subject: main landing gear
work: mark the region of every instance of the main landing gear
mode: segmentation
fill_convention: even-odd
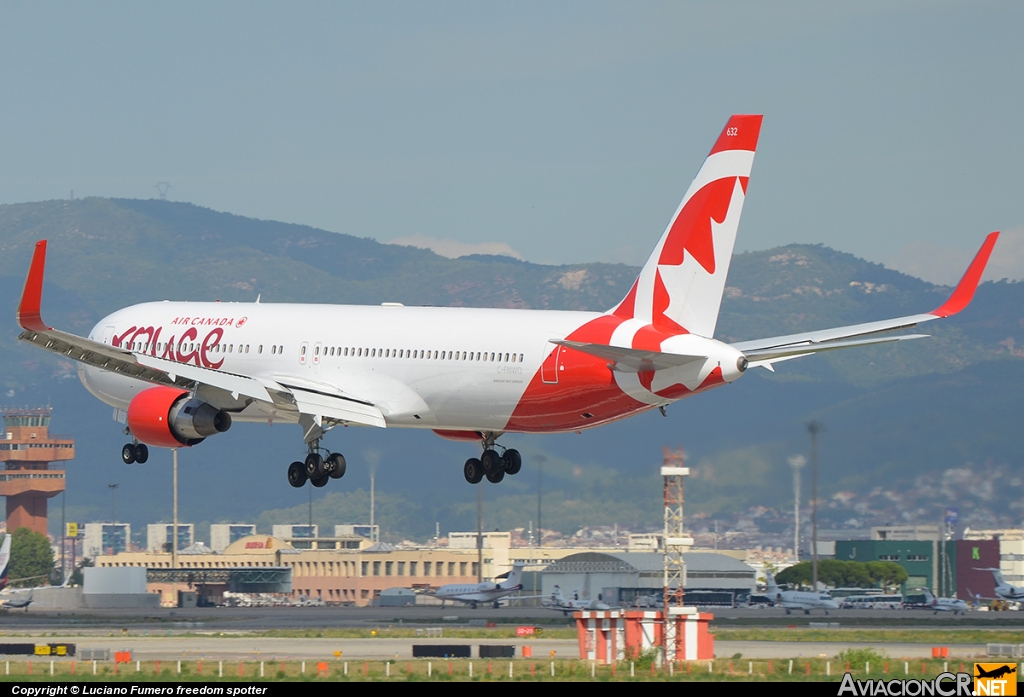
[[[314,487],[324,487],[330,479],[340,479],[346,473],[347,465],[344,455],[323,450],[328,455],[322,457],[318,439],[309,442],[309,452],[304,461],[295,461],[290,464],[287,471],[288,482],[295,488],[302,488],[308,479]]]
[[[464,477],[469,484],[478,484],[485,476],[489,482],[496,484],[502,481],[507,473],[511,476],[516,474],[521,470],[522,462],[520,452],[514,449],[507,449],[495,445],[496,435],[488,434],[482,442],[483,452],[480,458],[471,458],[466,461],[464,467]],[[504,452],[500,455],[495,447],[501,448]]]
[[[136,441],[124,445],[121,452],[123,463],[130,465],[134,463],[143,464],[147,462],[149,455],[148,447],[144,444]]]

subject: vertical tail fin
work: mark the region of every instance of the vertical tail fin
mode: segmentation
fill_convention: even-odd
[[[772,573],[766,569],[765,572],[766,580],[767,592],[769,596],[773,596],[779,592],[779,588],[776,583]]]
[[[634,319],[666,334],[691,333],[711,338],[714,334],[762,120],[762,115],[732,115],[676,211],[671,221],[627,296],[611,313],[625,319]]]
[[[521,562],[515,562],[511,570],[500,584],[503,589],[517,589],[521,587],[522,581],[522,574],[525,564]]]
[[[12,536],[7,534],[0,549],[0,590],[6,587],[8,580],[8,573]]]

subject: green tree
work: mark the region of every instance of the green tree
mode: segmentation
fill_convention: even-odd
[[[907,579],[907,572],[899,565],[893,562],[883,562],[879,561],[865,562],[824,559],[819,561],[819,582],[834,588],[845,587],[853,587],[866,588],[876,586],[887,588],[902,585]],[[812,577],[812,564],[808,560],[789,567],[775,576],[778,584],[788,584],[793,588],[800,586],[810,586]]]
[[[53,553],[47,537],[26,527],[14,529],[12,534],[11,553],[8,575],[10,587],[29,587],[47,584],[54,569]]]
[[[900,586],[908,580],[908,575],[905,569],[895,562],[885,561],[872,561],[865,564],[866,569],[874,584],[887,589],[898,586]]]
[[[786,568],[775,576],[777,583],[781,585],[788,585],[792,588],[810,584],[812,577],[812,563],[805,561]]]
[[[82,586],[84,582],[84,574],[83,569],[95,566],[94,565],[94,560],[88,557],[84,557],[78,561],[77,567],[72,574],[70,580],[70,584],[73,586]]]

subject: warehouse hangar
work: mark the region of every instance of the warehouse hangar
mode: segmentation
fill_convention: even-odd
[[[651,603],[660,604],[663,591],[664,567],[664,556],[658,553],[638,552],[612,553],[586,552],[567,556],[546,567],[541,576],[543,597],[551,597],[557,584],[565,595],[577,594],[580,599],[600,601],[613,606],[641,606]],[[753,567],[732,557],[712,552],[688,552],[683,555],[686,566],[685,592],[689,602],[702,605],[729,605],[745,601],[756,588],[756,573]]]

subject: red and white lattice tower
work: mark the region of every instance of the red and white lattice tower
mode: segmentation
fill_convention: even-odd
[[[689,474],[689,469],[684,466],[684,453],[682,449],[671,450],[666,447],[663,452],[663,465],[660,471],[664,481],[664,616],[665,620],[664,645],[664,660],[675,660],[680,654],[683,637],[679,637],[677,618],[681,615],[691,613],[693,609],[684,609],[684,590],[686,578],[686,570],[683,553],[693,546],[693,540],[685,534],[683,513],[684,495],[683,478]]]

